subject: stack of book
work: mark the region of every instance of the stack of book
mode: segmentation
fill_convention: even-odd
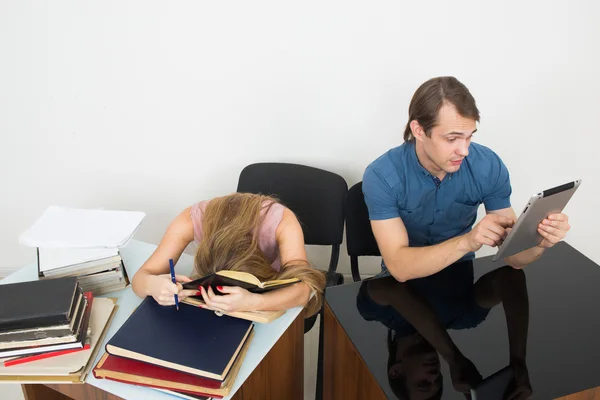
[[[99,379],[107,379],[171,392],[181,397],[202,398],[206,396],[212,398],[221,398],[229,394],[245,356],[253,336],[253,325],[251,321],[227,316],[219,317],[212,311],[186,305],[181,305],[179,309],[160,306],[150,297],[145,299],[130,317],[108,342],[106,346],[106,352],[93,370],[94,376]]]
[[[20,235],[19,241],[23,244],[37,248],[38,275],[42,278],[52,278],[76,276],[83,290],[92,292],[96,296],[125,288],[128,284],[128,278],[118,249],[127,244],[134,234],[145,216],[143,212],[89,209],[81,209],[50,206],[34,224]]]
[[[84,292],[92,292],[93,296],[97,296],[125,288],[129,282],[118,248],[37,248],[38,275],[43,278],[53,278],[75,276]]]
[[[97,353],[98,344],[103,336],[115,310],[115,302],[111,299],[95,299],[90,292],[83,292],[75,277],[57,278],[58,279],[0,285],[0,381],[64,381],[75,382],[82,381],[90,370],[92,355]]]

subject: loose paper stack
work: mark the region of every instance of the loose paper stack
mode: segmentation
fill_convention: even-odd
[[[45,278],[76,276],[83,290],[92,292],[96,296],[125,288],[129,281],[118,248],[127,244],[134,234],[145,216],[144,212],[65,208],[51,205],[43,214],[19,239],[22,244],[37,247],[39,276]]]

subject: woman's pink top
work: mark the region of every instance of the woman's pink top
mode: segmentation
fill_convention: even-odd
[[[268,207],[269,203],[265,201],[261,213],[264,217],[260,226],[259,239],[259,247],[271,265],[275,270],[279,271],[281,265],[279,255],[279,251],[276,239],[276,230],[280,223],[283,217],[284,206],[278,203],[273,203],[266,215],[264,215]],[[198,203],[192,206],[190,212],[193,224],[194,234],[194,239],[197,245],[200,243],[204,235],[203,228],[203,215],[209,200]]]

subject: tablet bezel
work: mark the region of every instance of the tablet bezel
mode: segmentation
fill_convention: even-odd
[[[543,191],[543,192],[532,195],[511,231],[492,259],[492,261],[498,261],[511,256],[520,252],[539,245],[543,239],[537,230],[539,223],[550,214],[561,213],[564,208],[574,193],[580,185],[582,179],[580,179]]]

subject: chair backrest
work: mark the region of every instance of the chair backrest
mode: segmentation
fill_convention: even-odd
[[[346,234],[347,252],[351,259],[352,274],[355,282],[361,279],[358,271],[358,256],[380,256],[380,252],[371,228],[368,211],[364,198],[362,190],[362,181],[349,188],[346,197]]]
[[[335,270],[339,253],[339,247],[342,242],[345,215],[344,208],[347,189],[347,183],[342,177],[334,173],[320,169],[303,165],[284,163],[257,163],[246,166],[240,174],[237,191],[276,196],[279,200],[296,214],[303,228],[304,238],[307,245],[333,245],[331,269]],[[337,249],[337,255],[333,254]]]

